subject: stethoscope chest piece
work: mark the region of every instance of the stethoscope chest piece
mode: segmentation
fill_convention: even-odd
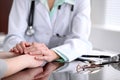
[[[26,31],[26,35],[31,36],[35,33],[35,31],[32,26],[29,26],[27,30]]]

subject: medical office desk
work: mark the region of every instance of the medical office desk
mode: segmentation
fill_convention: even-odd
[[[26,69],[21,71],[6,78],[2,79],[3,80],[89,80],[89,76],[87,72],[83,70],[82,70],[81,66],[84,65],[83,62],[79,61],[72,61],[74,62],[67,63],[53,62],[45,64],[45,66],[41,67],[39,67],[31,69]]]

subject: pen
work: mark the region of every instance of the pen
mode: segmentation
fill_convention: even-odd
[[[100,55],[82,55],[82,57],[95,58],[112,58],[110,56]]]
[[[89,61],[87,62],[91,63],[96,61],[88,59],[87,59],[78,58],[74,60],[76,61],[80,61],[84,62]]]

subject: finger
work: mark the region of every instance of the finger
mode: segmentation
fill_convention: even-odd
[[[25,42],[25,46],[28,47],[29,47],[33,44],[29,42]]]
[[[45,50],[47,49],[45,49],[40,46],[39,45],[39,50],[38,48],[34,46],[30,46],[31,47],[28,47],[25,49],[25,53],[33,52],[39,51],[41,54],[41,50],[47,51]],[[35,54],[40,54],[38,53],[37,53]],[[35,53],[33,53],[33,54],[34,54]]]
[[[24,50],[26,47],[28,47],[32,44],[28,42],[21,41],[20,44]]]
[[[14,52],[13,48],[8,51],[10,52]]]
[[[32,51],[27,54],[34,55],[43,55],[41,51],[40,50],[38,51]]]
[[[37,51],[37,49],[35,47],[31,46],[29,47],[28,47],[23,51],[27,54],[29,54],[31,52]]]
[[[26,52],[26,48],[30,46],[31,45],[27,42],[21,42],[20,44],[22,49],[24,53]]]
[[[41,49],[46,47],[45,46],[43,43],[40,43],[32,42],[32,46],[39,46]]]
[[[41,44],[33,42],[31,46],[26,48],[25,53],[33,52],[39,50],[39,51],[44,50],[46,50],[46,47],[45,47],[40,43]]]
[[[48,61],[49,58],[46,56],[36,56],[35,59],[38,60],[43,60]]]
[[[21,48],[24,50],[26,47],[26,42],[22,42],[24,41],[20,42]]]
[[[20,44],[23,48],[27,47],[25,46],[26,42],[21,41]]]
[[[23,49],[21,45],[19,44],[17,44],[16,47],[18,51],[22,54],[23,53]]]
[[[19,53],[19,52],[16,47],[13,47],[13,52],[15,53]]]

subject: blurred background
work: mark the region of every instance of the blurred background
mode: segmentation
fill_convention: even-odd
[[[99,50],[103,50],[115,53],[120,53],[120,24],[120,0],[91,0],[91,5],[92,9],[91,12],[92,26],[90,40],[92,43],[94,48]],[[99,72],[95,74],[90,75],[90,80],[119,80],[120,78],[120,71],[117,70],[110,66],[107,66],[104,68]]]
[[[118,53],[120,52],[120,21],[120,0],[91,0],[91,14],[92,26],[91,30],[90,41],[92,42],[93,46],[94,49],[103,50],[111,52]],[[10,10],[12,4],[12,0],[0,0],[0,51],[2,51],[2,44],[5,37],[7,33],[8,25],[8,18]],[[120,79],[119,74],[120,76],[120,72],[109,66],[110,67],[106,67],[99,72],[95,74],[90,74],[90,80],[118,80]]]

